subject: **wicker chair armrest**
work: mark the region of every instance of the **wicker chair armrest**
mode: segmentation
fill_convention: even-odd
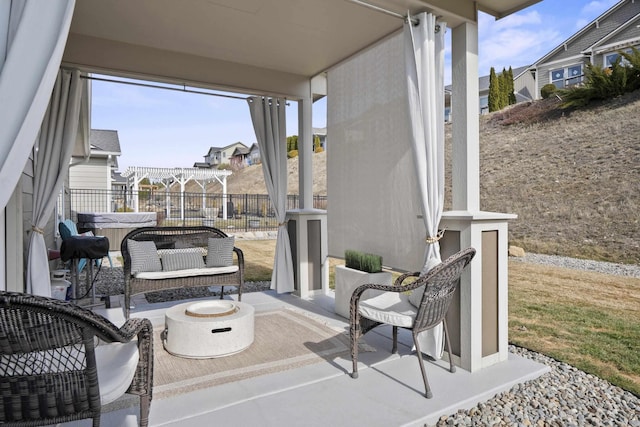
[[[233,250],[236,254],[238,261],[238,265],[240,268],[244,268],[244,257],[243,252],[240,248],[234,247]]]
[[[394,286],[404,286],[403,283],[407,278],[414,277],[418,277],[420,276],[420,272],[409,272],[403,274],[397,278],[394,282]],[[403,290],[407,290],[409,289],[405,289]],[[406,285],[409,286],[411,285]]]
[[[109,341],[126,343],[132,340],[136,337],[145,336],[148,334],[152,334],[153,327],[150,321],[144,318],[129,318],[121,328],[112,330],[111,339]]]
[[[151,322],[147,319],[142,318],[128,319],[123,326],[119,328],[105,317],[89,309],[60,301],[61,304],[68,305],[69,309],[88,326],[95,330],[96,335],[105,342],[117,342],[124,343],[129,342],[135,338],[142,339],[146,339],[147,335],[151,336],[153,329]],[[52,303],[57,304],[58,300]]]

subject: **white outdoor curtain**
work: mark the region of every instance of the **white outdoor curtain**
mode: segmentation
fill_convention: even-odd
[[[80,77],[79,71],[60,70],[58,74],[47,110],[45,114],[35,146],[34,161],[34,184],[32,229],[30,235],[27,263],[27,292],[39,295],[51,296],[47,250],[43,230],[51,216],[59,193],[66,178],[72,153],[78,134],[80,111],[83,89],[86,84]]]
[[[411,126],[410,136],[416,172],[416,180],[421,198],[421,211],[424,223],[426,247],[422,272],[426,272],[441,262],[439,243],[439,223],[442,215],[444,199],[444,42],[445,24],[436,22],[436,16],[428,13],[422,13],[417,16],[419,24],[414,26],[409,18],[404,26],[405,40],[405,58],[407,81],[408,108]],[[421,334],[420,339],[423,351],[436,358],[440,358],[444,347],[442,325]]]
[[[4,209],[18,182],[39,130],[52,90],[60,64],[67,38],[76,0],[14,0],[0,2],[0,183],[0,208]]]
[[[262,166],[266,187],[272,203],[278,223],[278,229],[274,265],[271,282],[271,289],[275,289],[279,293],[294,292],[293,266],[292,257],[286,218],[287,184],[287,167],[285,105],[286,101],[282,99],[262,97],[250,97],[248,101],[250,112],[259,149],[261,154]]]

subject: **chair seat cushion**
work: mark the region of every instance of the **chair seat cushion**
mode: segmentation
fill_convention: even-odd
[[[112,402],[124,394],[131,384],[136,371],[139,359],[139,354],[137,344],[137,339],[127,343],[100,343],[95,350],[98,373],[101,401],[102,405]]]
[[[410,303],[407,295],[395,292],[385,292],[377,296],[360,302],[359,307],[359,311],[361,315],[369,319],[391,325],[402,327],[412,327],[417,313],[417,308]]]

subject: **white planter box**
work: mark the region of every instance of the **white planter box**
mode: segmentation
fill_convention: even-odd
[[[365,272],[348,268],[343,265],[339,265],[335,267],[335,313],[345,318],[349,318],[351,296],[353,292],[358,286],[371,283],[373,284],[392,285],[392,276],[390,272],[370,273]],[[379,295],[382,291],[368,290],[363,295],[364,299],[370,298]]]

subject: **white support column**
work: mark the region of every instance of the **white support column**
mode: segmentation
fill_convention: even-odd
[[[329,273],[329,266],[326,217],[326,211],[313,209],[288,210],[286,216],[294,266],[294,294],[305,300],[315,295],[328,293]]]
[[[452,107],[453,111],[452,134],[452,180],[453,210],[476,211],[480,209],[479,196],[479,95],[478,72],[478,30],[476,24],[467,22],[460,25],[452,30]]]
[[[299,202],[299,209],[289,210],[287,214],[288,229],[294,267],[294,294],[304,299],[309,298],[317,294],[323,294],[328,291],[329,273],[326,215],[326,211],[313,209],[313,168],[312,102],[311,79],[308,83],[308,96],[298,101],[298,122]]]
[[[133,200],[134,206],[134,212],[139,212],[139,185],[138,187],[139,182],[138,175],[136,171],[134,174],[133,188],[134,196]]]
[[[298,129],[299,133],[298,137],[299,165],[299,191],[300,197],[299,204],[300,209],[313,209],[313,171],[312,166],[313,146],[312,123],[312,102],[311,93],[308,98],[298,100],[298,116],[299,122]],[[309,92],[311,87],[309,81]]]
[[[476,248],[476,256],[461,278],[459,298],[455,300],[449,315],[449,325],[455,324],[455,328],[450,328],[456,361],[463,368],[472,372],[508,359],[508,256],[508,221],[516,215],[480,211],[479,174],[479,101],[478,72],[478,45],[477,24],[466,22],[452,30],[452,107],[453,111],[452,182],[453,210],[443,213],[440,228],[447,230],[441,244],[442,254],[449,255],[463,248],[472,247]]]

